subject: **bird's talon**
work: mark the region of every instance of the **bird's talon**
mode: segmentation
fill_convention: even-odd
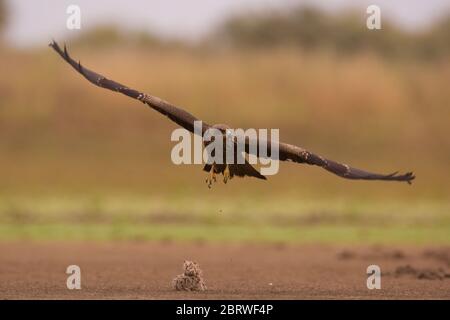
[[[208,188],[211,188],[212,183],[215,182],[216,182],[216,176],[214,170],[214,168],[212,167],[209,173],[209,175],[206,179],[206,182],[208,186]]]
[[[230,174],[229,166],[227,165],[223,173],[224,176],[223,181],[226,185],[227,182],[230,178],[231,177]]]

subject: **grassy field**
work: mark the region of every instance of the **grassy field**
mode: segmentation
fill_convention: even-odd
[[[72,47],[72,54],[86,65],[114,79],[182,106],[209,123],[227,123],[234,127],[279,128],[282,140],[302,146],[330,158],[374,171],[386,172],[414,170],[418,177],[411,187],[404,184],[349,181],[338,178],[320,169],[291,164],[282,164],[280,173],[266,182],[234,179],[227,185],[217,184],[210,190],[204,185],[205,175],[200,166],[175,166],[170,160],[172,123],[160,115],[125,97],[93,87],[70,69],[49,49],[22,51],[0,48],[0,235],[0,239],[73,239],[188,240],[298,242],[369,242],[450,243],[450,173],[448,169],[450,158],[450,92],[447,88],[450,75],[450,64],[446,61],[432,63],[388,61],[366,53],[345,57],[325,53],[307,54],[291,49],[212,53],[180,50],[168,51],[133,48],[88,50]]]
[[[393,245],[450,245],[448,235],[450,231],[450,226],[422,227],[375,227],[331,226],[327,225],[290,227],[262,226],[198,225],[173,225],[99,224],[75,225],[62,224],[40,225],[30,225],[0,225],[0,240],[7,241],[19,240],[24,241],[94,241],[98,242],[109,241],[150,241],[173,242],[188,242],[203,243],[207,242],[232,243],[263,243],[286,244],[323,244],[368,245],[374,244]]]
[[[207,201],[195,201],[192,197],[180,198],[151,198],[147,199],[134,197],[120,198],[72,198],[63,200],[59,198],[48,199],[27,197],[2,199],[0,209],[0,240],[67,240],[90,241],[124,240],[141,241],[147,240],[170,241],[188,241],[296,243],[339,243],[352,244],[371,243],[390,244],[450,244],[450,211],[447,203],[431,202],[419,202],[412,204],[401,202],[382,203],[377,205],[372,202],[362,202],[331,199],[305,199],[297,201],[287,196],[284,200],[258,201],[251,199],[237,198],[232,201],[212,197],[208,197]]]

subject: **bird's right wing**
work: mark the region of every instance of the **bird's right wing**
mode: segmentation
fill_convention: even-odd
[[[330,172],[346,179],[365,180],[403,181],[411,185],[411,181],[415,179],[414,173],[410,172],[398,175],[397,172],[389,174],[382,174],[374,173],[351,167],[349,165],[330,160],[297,146],[285,143],[277,143],[269,140],[265,140],[263,145],[267,145],[268,155],[270,156],[270,150],[277,144],[279,151],[279,160],[319,166]],[[247,137],[245,139],[245,151],[260,157],[261,153],[259,149],[259,140],[255,141]],[[256,143],[257,147],[252,150],[249,143]]]
[[[306,164],[319,166],[330,172],[331,172],[341,177],[349,179],[372,180],[399,181],[404,181],[410,184],[415,177],[413,173],[409,172],[399,175],[395,172],[390,174],[382,174],[374,173],[351,167],[349,165],[330,160],[299,147],[285,143],[279,143],[279,150],[280,160],[287,161],[291,161],[299,163],[306,163]]]
[[[63,51],[54,40],[49,46],[51,47],[67,62],[78,72],[86,78],[90,82],[97,86],[121,93],[130,97],[138,100],[148,105],[152,108],[166,116],[177,124],[193,133],[194,133],[194,121],[200,121],[198,119],[188,112],[157,97],[137,91],[119,83],[108,79],[101,75],[84,67],[78,62],[71,58],[65,46]],[[210,126],[204,122],[202,122],[202,136]]]

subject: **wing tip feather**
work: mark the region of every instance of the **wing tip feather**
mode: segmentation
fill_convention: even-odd
[[[407,184],[411,185],[413,180],[416,178],[413,172],[408,172],[404,174],[400,175],[397,175],[398,172],[396,172],[385,177],[389,178],[387,179],[390,180],[403,181],[409,183]]]

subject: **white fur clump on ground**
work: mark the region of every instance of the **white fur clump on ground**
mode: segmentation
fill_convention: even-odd
[[[183,267],[184,273],[176,276],[172,281],[172,285],[175,290],[180,291],[184,290],[185,291],[203,291],[207,289],[204,280],[202,276],[202,272],[200,268],[198,263],[191,261],[184,261]]]

